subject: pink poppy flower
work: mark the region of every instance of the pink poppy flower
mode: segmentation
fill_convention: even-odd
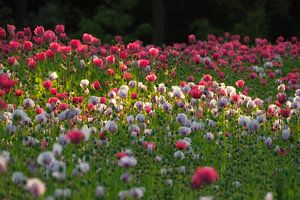
[[[59,24],[55,26],[55,31],[57,34],[61,34],[64,33],[65,29],[65,26],[63,24]]]
[[[111,65],[115,63],[115,59],[114,55],[110,55],[106,57],[106,63],[109,65]]]
[[[33,47],[33,45],[31,41],[24,41],[23,44],[23,50],[26,51],[31,51]]]
[[[37,26],[34,30],[34,34],[38,36],[43,36],[43,35],[45,31],[44,27],[42,26]]]
[[[159,53],[159,49],[155,48],[151,48],[150,47],[149,52],[152,57],[157,57]]]
[[[150,72],[150,74],[146,76],[146,80],[150,82],[155,82],[157,78],[154,72],[152,72],[154,71]]]
[[[27,67],[28,65],[29,69],[35,69],[36,68],[36,64],[37,64],[35,60],[32,58],[28,58],[27,63]]]
[[[242,88],[244,85],[244,81],[242,80],[237,80],[239,81],[235,81],[237,82],[235,83],[238,88]]]

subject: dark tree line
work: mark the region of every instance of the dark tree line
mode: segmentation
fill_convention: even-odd
[[[300,35],[300,6],[297,0],[208,0],[204,1],[190,0],[151,0],[147,1],[131,0],[54,0],[50,1],[46,0],[0,0],[0,25],[14,24],[18,27],[28,26],[43,25],[48,28],[53,28],[55,24],[65,24],[67,32],[73,37],[79,37],[84,32],[88,32],[99,37],[104,41],[110,42],[116,34],[122,35],[125,40],[141,39],[147,43],[152,43],[159,44],[185,41],[188,34],[195,33],[198,37],[203,38],[210,33],[221,35],[226,31],[233,33],[237,33],[243,36],[247,35],[252,38],[257,37],[266,37],[274,40],[277,36],[282,35],[286,37],[296,36]]]

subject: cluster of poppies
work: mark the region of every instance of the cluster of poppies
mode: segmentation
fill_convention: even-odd
[[[90,34],[84,33],[81,40],[68,38],[63,25],[57,25],[54,30],[45,30],[43,26],[36,27],[33,31],[29,28],[17,31],[13,25],[7,25],[6,29],[0,27],[0,96],[1,132],[0,173],[4,175],[0,180],[4,183],[14,183],[18,191],[27,191],[37,198],[48,194],[47,199],[86,197],[84,191],[90,191],[93,186],[93,198],[109,198],[132,199],[148,198],[152,195],[162,195],[171,188],[190,189],[194,196],[198,190],[205,190],[211,192],[208,197],[201,196],[200,199],[210,199],[214,196],[220,197],[220,189],[227,180],[231,180],[226,170],[228,146],[240,145],[240,140],[255,141],[262,152],[273,152],[272,156],[291,161],[299,148],[300,70],[284,64],[293,61],[296,65],[300,55],[300,43],[294,36],[289,42],[280,36],[273,45],[265,39],[256,38],[254,44],[250,43],[248,37],[241,41],[240,36],[226,33],[221,37],[209,34],[206,41],[196,40],[195,35],[188,35],[188,43],[168,45],[162,47],[151,45],[144,46],[140,40],[125,44],[120,36],[116,36],[114,44],[102,44],[100,39]],[[221,151],[223,155],[221,162],[219,155],[211,154],[212,158],[207,158],[211,149]],[[73,180],[80,181],[82,189],[80,195],[75,191],[79,188]],[[19,195],[0,190],[5,196]],[[262,191],[269,199],[274,194]],[[155,181],[159,182],[163,181],[164,185],[154,185]],[[260,91],[260,87],[269,88],[269,91]],[[21,160],[29,163],[25,169]],[[234,186],[239,187],[241,183],[234,181]],[[93,178],[101,175],[104,180]],[[152,192],[160,187],[160,193]]]

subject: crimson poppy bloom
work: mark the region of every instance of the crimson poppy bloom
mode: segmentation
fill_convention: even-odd
[[[83,140],[84,136],[82,132],[83,131],[77,130],[72,130],[67,133],[67,137],[70,141],[70,142],[74,144],[78,144]]]
[[[201,90],[196,89],[192,89],[189,93],[190,94],[192,98],[196,99],[200,99],[203,93],[203,91]]]
[[[101,85],[99,81],[96,81],[92,83],[92,85],[93,89],[98,90],[102,89],[101,88]]]

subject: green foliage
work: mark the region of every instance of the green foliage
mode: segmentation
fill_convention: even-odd
[[[190,24],[190,30],[198,36],[203,39],[209,34],[215,34],[219,35],[223,32],[221,30],[211,25],[208,19],[198,19],[194,21]]]
[[[247,35],[253,38],[254,37],[260,37],[267,36],[268,34],[269,27],[268,26],[268,21],[265,13],[265,8],[261,6],[259,6],[247,12],[246,16],[242,21],[235,23],[232,31],[241,35]]]
[[[37,13],[31,12],[29,15],[28,19],[26,23],[29,24],[35,24],[40,25],[42,24],[47,27],[51,28],[55,26],[56,24],[60,23],[64,23],[63,14],[61,7],[62,6],[57,3],[53,2],[49,2],[39,9]]]
[[[130,13],[137,4],[137,0],[122,0],[118,2],[112,2],[102,5],[98,7],[95,15],[91,19],[87,18],[82,19],[79,24],[80,29],[80,33],[88,32],[96,36],[100,37],[102,41],[109,41],[113,40],[115,35],[119,34],[124,36],[124,41],[132,40],[140,35],[146,35],[150,33],[152,29],[150,23],[145,23],[138,25],[135,31],[129,31],[135,28],[132,28],[134,21],[133,15]]]

